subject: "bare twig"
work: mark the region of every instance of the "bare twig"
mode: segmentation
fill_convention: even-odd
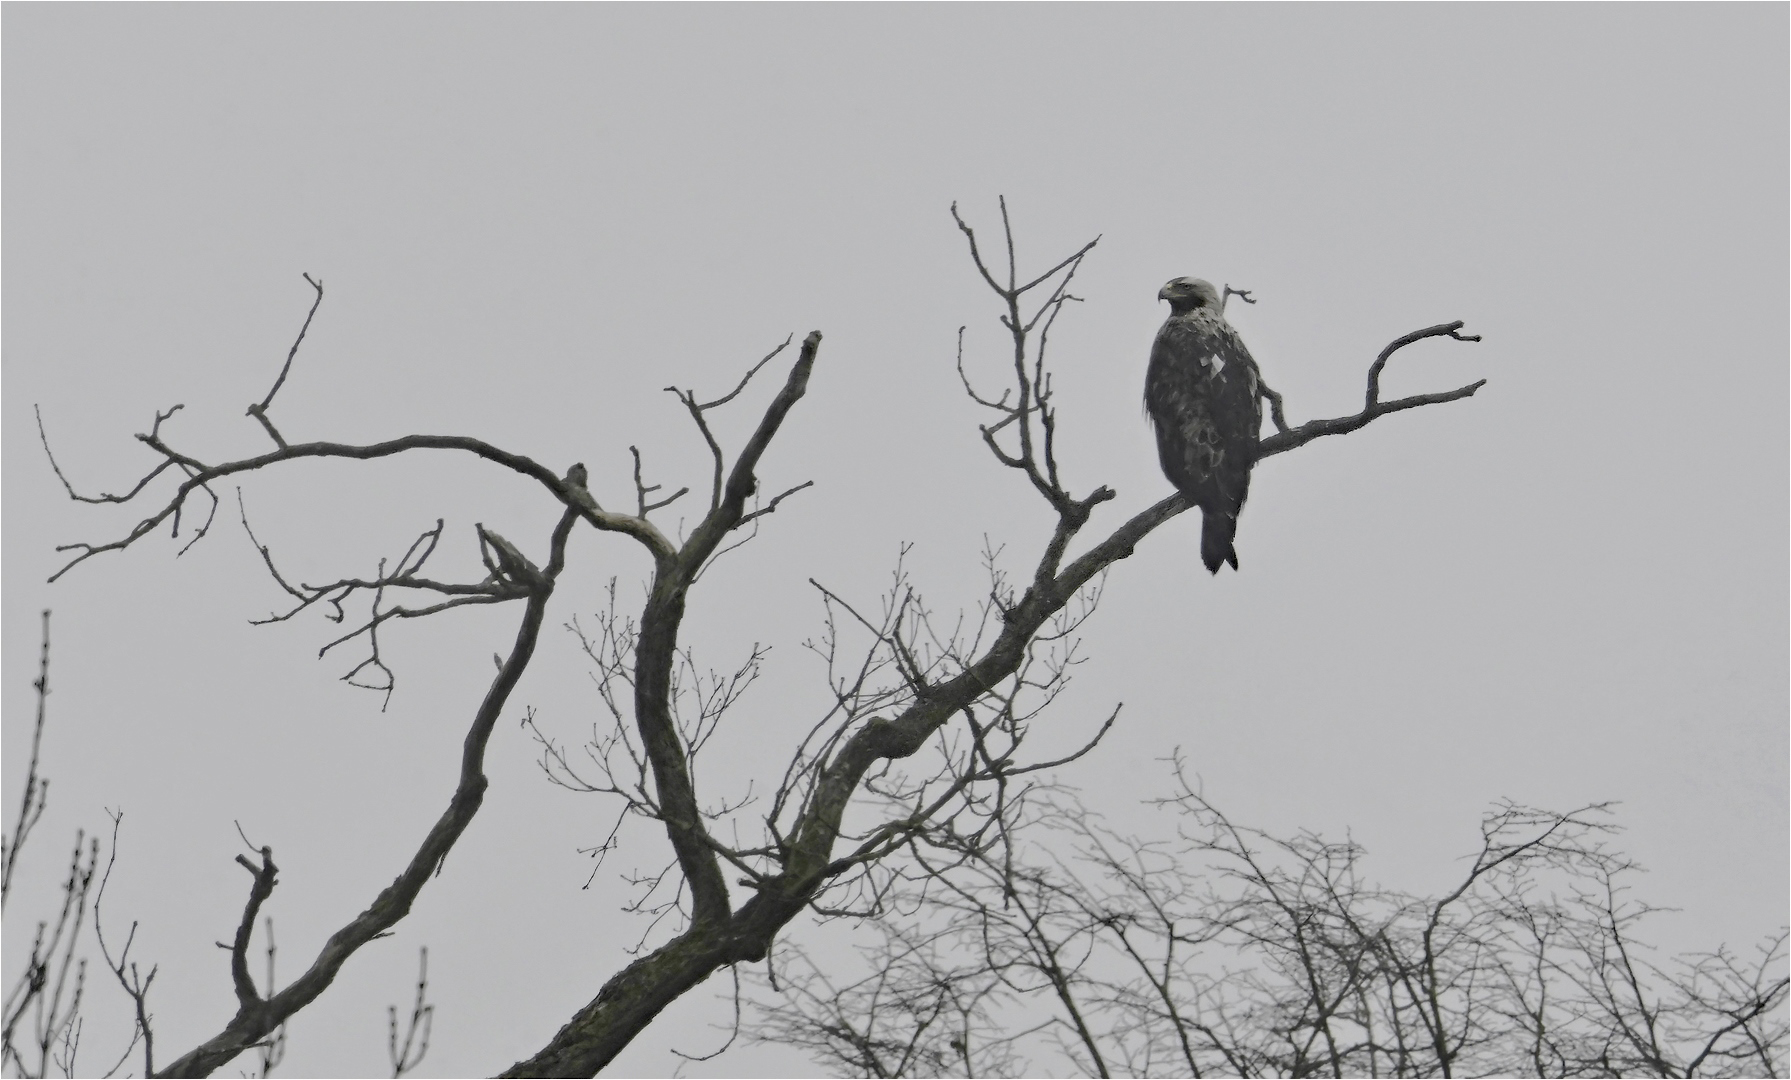
[[[8,1064],[21,1075],[46,1076],[53,1049],[57,1047],[71,1072],[85,986],[85,959],[77,960],[73,954],[84,921],[98,855],[98,838],[87,841],[78,831],[62,887],[63,898],[53,929],[47,921],[39,921],[24,968],[8,990],[0,1014],[0,1064]],[[31,1017],[30,1046],[35,1053],[35,1063],[27,1063],[19,1043],[19,1028],[27,1016]]]
[[[1231,286],[1227,283],[1224,287],[1221,299],[1221,315],[1223,312],[1226,304],[1231,296],[1235,295],[1247,304],[1255,305],[1257,301],[1252,297],[1250,290],[1238,289]]]
[[[431,1036],[434,1005],[426,1003],[427,985],[427,946],[419,949],[419,971],[413,1008],[406,1024],[404,1037],[401,1044],[398,1035],[398,1014],[395,1006],[389,1006],[388,1053],[394,1079],[402,1077],[419,1067],[427,1053]]]
[[[46,1076],[51,1063],[72,1076],[79,1043],[86,960],[74,957],[84,920],[98,856],[98,841],[78,830],[62,885],[62,900],[53,928],[47,920],[39,921],[23,969],[8,988],[0,1014],[0,1068],[10,1067],[18,1075]],[[0,904],[10,894],[14,870],[26,842],[46,807],[49,781],[39,774],[41,743],[47,715],[47,697],[49,693],[50,611],[43,611],[39,675],[33,684],[37,700],[32,746],[20,808],[9,837],[0,838],[4,868],[0,886]],[[36,1060],[28,1063],[20,1044],[20,1027],[28,1015],[31,1019],[29,1043]]]
[[[383,709],[388,706],[397,681],[394,671],[384,663],[379,644],[378,627],[391,620],[421,618],[466,605],[499,603],[528,598],[544,579],[540,570],[502,536],[476,523],[475,531],[488,577],[476,584],[448,583],[418,576],[438,546],[445,526],[441,518],[414,541],[396,563],[396,568],[388,573],[386,560],[381,560],[374,579],[344,578],[323,585],[293,584],[279,570],[268,546],[259,541],[248,522],[241,492],[237,491],[243,526],[273,579],[298,602],[286,610],[250,622],[257,625],[286,621],[317,604],[327,605],[326,618],[337,623],[345,621],[344,603],[357,592],[372,593],[368,619],[320,647],[319,658],[338,646],[365,635],[370,654],[340,678],[349,685],[384,693]],[[383,606],[389,589],[406,589],[445,595],[452,599],[417,607]],[[371,669],[378,678],[362,682],[363,673]]]
[[[637,516],[643,519],[653,510],[669,505],[688,492],[688,487],[682,487],[670,496],[654,502],[649,502],[647,498],[650,493],[661,489],[661,485],[645,485],[642,476],[642,465],[640,451],[632,444],[629,449],[633,459],[633,477],[637,492]]]
[[[283,1022],[272,1034],[257,1045],[260,1067],[260,1077],[271,1077],[273,1069],[282,1062],[286,1046],[286,1026]],[[266,976],[265,986],[267,994],[271,995],[277,991],[276,970],[276,946],[273,921],[270,915],[264,921]]]
[[[730,1049],[741,1033],[741,993],[738,967],[731,967],[730,972],[733,982],[733,1021],[728,1038],[718,1049],[706,1054],[689,1054],[672,1047],[670,1052],[675,1056],[686,1061],[699,1062],[708,1061],[717,1058]]]
[[[713,462],[713,475],[711,511],[719,507],[722,500],[725,460],[723,452],[709,427],[704,414],[711,409],[727,404],[741,393],[754,375],[787,347],[792,339],[793,334],[748,370],[734,390],[721,397],[705,403],[698,403],[694,390],[682,390],[674,386],[664,387],[665,391],[672,393],[684,404],[711,451]],[[641,517],[645,516],[644,508]]]
[[[286,379],[298,350],[323,299],[323,285],[321,279],[314,279],[307,273],[302,275],[315,292],[315,298],[277,378],[264,399],[259,404],[250,404],[246,414],[258,420],[277,446],[284,448],[287,443],[266,416],[267,410]]]
[[[49,446],[39,406],[34,406],[34,413],[42,445],[54,473],[63,485],[70,498],[76,501],[94,504],[121,503],[128,502],[158,477],[165,470],[176,466],[177,462],[170,458],[159,463],[122,496],[103,493],[97,496],[86,496],[77,492],[60,468]],[[157,428],[165,416],[158,414],[156,420]],[[168,415],[184,407],[176,404]]]
[[[773,513],[784,499],[800,491],[813,486],[814,481],[810,480],[794,486],[778,494],[762,507],[742,515],[739,523],[743,524],[753,521],[759,517]]]
[[[107,966],[120,986],[132,1000],[134,1013],[133,1048],[140,1037],[143,1048],[145,1077],[154,1075],[154,1037],[150,1014],[147,1008],[147,997],[160,965],[152,965],[146,977],[141,974],[137,965],[129,956],[139,924],[134,920],[119,955],[114,959],[104,939],[101,912],[103,897],[116,861],[118,832],[124,815],[121,811],[107,811],[113,822],[112,835],[107,865],[94,901],[94,926],[96,938]]]
[[[49,784],[48,778],[39,776],[40,750],[46,715],[50,650],[50,610],[42,611],[42,633],[39,676],[33,683],[37,701],[31,748],[19,812],[9,837],[0,838],[0,907],[10,894],[15,866],[20,850],[46,807]]]
[[[1004,197],[1000,204],[1009,263],[1008,286],[999,285],[984,263],[974,230],[961,218],[954,202],[950,213],[967,241],[974,266],[1007,308],[1000,320],[1012,336],[1015,383],[996,400],[976,393],[962,367],[962,330],[959,348],[959,374],[969,395],[979,404],[1003,415],[1001,421],[981,428],[985,444],[1001,464],[1022,471],[1060,515],[1075,515],[1077,503],[1059,483],[1055,455],[1056,418],[1050,406],[1050,384],[1043,364],[1049,329],[1064,304],[1077,298],[1067,292],[1080,263],[1099,241],[1099,236],[1050,269],[1022,285],[1017,282],[1014,238]],[[1029,318],[1024,316],[1019,303],[1025,293],[1048,282],[1052,285],[1045,300]],[[1018,446],[1011,451],[1000,445],[996,436],[1011,425],[1017,433]],[[1030,336],[1036,327],[1041,332],[1036,350],[1031,346]],[[1034,424],[1038,425],[1040,445],[1035,446]]]

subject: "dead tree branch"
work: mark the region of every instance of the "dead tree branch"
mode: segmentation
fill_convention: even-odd
[[[1285,424],[1280,395],[1266,389],[1278,431],[1259,443],[1258,458],[1272,456],[1298,447],[1322,436],[1345,434],[1357,430],[1381,416],[1422,406],[1445,403],[1473,396],[1486,382],[1485,378],[1450,391],[1409,396],[1384,403],[1379,397],[1379,378],[1387,362],[1395,352],[1418,341],[1435,337],[1446,337],[1456,341],[1479,342],[1480,335],[1465,335],[1458,333],[1465,323],[1459,320],[1411,332],[1397,339],[1384,348],[1369,368],[1364,408],[1354,415],[1332,419],[1313,420],[1297,428],[1288,429]]]
[[[258,421],[277,446],[286,447],[286,442],[267,417],[267,411],[286,380],[298,351],[321,304],[324,292],[321,279],[315,280],[307,273],[302,275],[315,292],[315,298],[302,326],[273,385],[260,403],[249,405],[246,415],[253,417]]]

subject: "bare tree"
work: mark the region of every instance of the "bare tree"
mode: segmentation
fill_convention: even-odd
[[[989,451],[1044,499],[1055,517],[1036,562],[1010,575],[995,550],[983,552],[990,588],[968,617],[938,617],[900,569],[880,604],[862,603],[816,582],[826,626],[811,646],[828,664],[828,705],[801,723],[762,807],[718,802],[699,791],[695,764],[715,728],[764,660],[758,650],[728,675],[704,672],[681,641],[687,597],[716,558],[751,538],[804,481],[761,492],[760,468],[772,443],[808,390],[822,338],[810,332],[747,441],[730,455],[713,433],[711,415],[742,400],[756,374],[787,351],[789,339],[750,368],[734,389],[710,400],[690,389],[673,389],[714,462],[690,533],[674,542],[651,516],[692,491],[656,498],[636,450],[629,508],[612,510],[597,500],[582,462],[560,470],[470,436],[404,435],[372,444],[289,440],[271,418],[275,399],[298,354],[303,328],[267,394],[247,410],[273,448],[217,464],[179,450],[163,429],[181,406],[158,412],[140,439],[155,461],[123,494],[83,495],[63,477],[71,498],[92,503],[132,503],[167,478],[175,488],[124,536],[64,547],[72,555],[58,577],[90,558],[132,546],[163,526],[194,544],[215,523],[220,484],[310,458],[361,460],[420,454],[472,455],[511,471],[560,509],[550,534],[519,545],[480,524],[473,529],[487,576],[459,583],[424,576],[446,528],[440,520],[370,578],[344,577],[319,586],[292,582],[267,546],[254,540],[271,575],[292,601],[277,621],[314,608],[353,627],[324,647],[366,650],[348,678],[390,697],[396,679],[382,657],[379,634],[391,623],[468,605],[519,604],[515,638],[469,722],[454,793],[395,881],[320,947],[309,966],[281,990],[253,985],[246,964],[254,913],[276,885],[271,850],[241,860],[255,875],[230,960],[239,1007],[214,1035],[162,1068],[166,1075],[206,1075],[265,1039],[325,990],[351,954],[399,922],[482,805],[485,748],[532,656],[575,528],[583,525],[634,540],[650,568],[644,604],[630,616],[611,608],[585,642],[616,725],[579,755],[537,728],[547,770],[559,782],[617,800],[620,814],[652,822],[668,846],[664,872],[643,879],[642,909],[655,912],[671,935],[605,981],[553,1037],[506,1075],[590,1075],[611,1060],[667,1005],[723,968],[764,959],[783,927],[806,910],[883,917],[901,873],[884,862],[939,829],[962,833],[968,846],[1001,827],[1010,796],[1033,772],[1066,765],[1080,754],[1039,762],[1023,753],[1031,721],[1062,687],[1076,655],[1075,631],[1094,609],[1105,574],[1188,503],[1173,494],[1090,540],[1082,535],[1115,492],[1105,485],[1077,494],[1060,478],[1056,439],[1059,421],[1046,356],[1051,327],[1075,297],[1069,289],[1093,241],[1036,275],[1020,274],[1004,202],[1005,270],[990,268],[973,229],[952,211],[977,271],[998,299],[1013,351],[1001,392],[964,387],[992,418],[981,430]],[[1371,362],[1361,411],[1289,427],[1279,395],[1269,394],[1276,429],[1257,448],[1263,458],[1292,450],[1323,436],[1348,433],[1392,412],[1469,397],[1483,384],[1383,402],[1378,377],[1392,354],[1427,337],[1471,341],[1453,321],[1403,335]],[[306,277],[315,293],[306,329],[323,301],[323,284]],[[366,615],[348,619],[350,602],[366,602]]]
[[[1009,801],[1002,826],[978,843],[941,829],[913,838],[910,867],[888,900],[919,914],[881,923],[857,966],[818,963],[797,947],[778,944],[753,1035],[805,1047],[831,1070],[865,1076],[1075,1074],[1205,1076],[1784,1076],[1787,1033],[1786,932],[1781,930],[1744,958],[1722,949],[1655,964],[1635,930],[1652,909],[1628,898],[1636,865],[1606,846],[1614,830],[1605,804],[1560,813],[1501,803],[1481,821],[1481,842],[1455,888],[1439,896],[1417,896],[1370,884],[1363,875],[1361,846],[1306,833],[1283,838],[1234,823],[1189,785],[1177,767],[1176,839],[1148,842],[1108,830],[1065,789],[1041,785]]]

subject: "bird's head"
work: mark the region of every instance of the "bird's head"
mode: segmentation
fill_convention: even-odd
[[[1217,314],[1221,309],[1221,298],[1219,292],[1211,283],[1204,280],[1184,276],[1172,279],[1159,291],[1158,299],[1169,301],[1175,314],[1183,314],[1193,310],[1205,308]]]

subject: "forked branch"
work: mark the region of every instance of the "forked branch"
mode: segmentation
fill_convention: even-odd
[[[258,851],[260,866],[243,855],[236,856],[236,861],[252,874],[254,879],[235,938],[230,946],[232,983],[241,1009],[252,1009],[260,1005],[263,999],[254,984],[248,969],[248,951],[257,914],[276,886],[278,869],[272,861],[271,848],[263,845]],[[274,992],[270,982],[268,993]]]
[[[754,375],[786,348],[793,339],[791,335],[747,371],[733,391],[709,402],[699,404],[694,390],[684,390],[674,386],[664,387],[665,391],[673,394],[685,405],[711,452],[713,460],[713,475],[711,513],[720,506],[722,496],[725,461],[723,451],[708,425],[705,415],[708,411],[731,402],[744,390]],[[637,487],[639,482],[639,458],[636,452],[636,467]],[[642,516],[645,517],[644,491]]]
[[[315,298],[301,328],[273,385],[260,403],[249,405],[246,415],[256,418],[277,446],[284,447],[286,442],[265,414],[283,385],[289,373],[300,346],[322,301],[324,293],[323,285],[320,279],[315,280],[307,273],[302,275],[315,292]]]
[[[1269,399],[1277,432],[1259,442],[1258,459],[1291,450],[1322,436],[1344,434],[1357,430],[1381,416],[1422,406],[1451,402],[1473,396],[1488,380],[1482,379],[1453,390],[1410,396],[1384,402],[1380,400],[1379,380],[1385,365],[1395,352],[1418,341],[1435,337],[1444,337],[1463,342],[1480,342],[1481,336],[1458,333],[1465,324],[1459,320],[1411,332],[1395,340],[1383,349],[1369,368],[1364,408],[1356,414],[1340,418],[1315,420],[1292,429],[1286,426],[1280,395],[1264,387],[1264,396]]]

